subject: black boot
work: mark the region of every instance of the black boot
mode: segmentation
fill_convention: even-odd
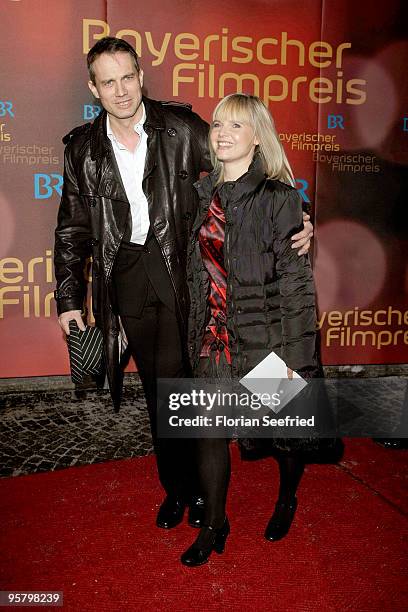
[[[188,519],[188,524],[192,527],[199,528],[203,525],[204,521],[204,512],[205,510],[203,497],[199,496],[192,496],[189,504]]]
[[[266,539],[270,541],[277,541],[285,537],[289,530],[295,514],[297,506],[297,498],[295,497],[290,500],[284,501],[277,501],[273,515],[269,521],[264,534]]]
[[[200,533],[196,540],[181,556],[181,563],[189,567],[194,567],[202,565],[208,562],[210,556],[213,550],[218,554],[223,554],[226,540],[230,532],[230,525],[226,516],[222,527],[218,528],[208,525],[201,528]]]
[[[174,528],[182,522],[184,516],[185,504],[182,500],[168,496],[167,496],[161,505],[156,520],[157,527],[168,529]]]

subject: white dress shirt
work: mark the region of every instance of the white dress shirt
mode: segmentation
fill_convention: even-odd
[[[131,242],[140,244],[144,244],[147,236],[150,224],[147,200],[142,188],[142,184],[147,150],[147,135],[143,127],[146,117],[145,109],[142,102],[143,114],[141,119],[134,127],[140,138],[136,149],[132,152],[119,142],[112,131],[108,114],[106,124],[107,130],[107,134],[111,142],[122,180],[130,204],[132,223]]]

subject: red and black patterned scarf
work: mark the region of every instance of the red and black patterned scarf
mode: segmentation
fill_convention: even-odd
[[[223,251],[225,231],[225,216],[218,193],[214,193],[206,218],[199,231],[199,243],[203,262],[208,272],[210,281],[210,292],[208,300],[211,315],[204,335],[201,353],[201,357],[209,357],[214,350],[217,364],[223,351],[227,362],[232,363],[228,346],[228,337],[226,325],[226,303],[227,275],[224,265],[224,256]]]

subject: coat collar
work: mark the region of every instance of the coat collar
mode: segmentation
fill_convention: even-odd
[[[110,151],[110,143],[106,129],[106,117],[107,113],[104,109],[94,121],[91,127],[90,145],[91,159],[95,160],[104,156]],[[159,103],[153,100],[143,97],[143,102],[145,106],[146,114],[146,118],[144,126],[147,130],[150,128],[154,130],[164,130],[165,126],[165,120]]]
[[[194,184],[195,187],[198,192],[200,199],[210,200],[213,194],[216,189],[222,189],[228,185],[233,185],[230,192],[232,200],[236,201],[254,192],[260,183],[264,181],[266,177],[260,156],[256,154],[253,159],[247,172],[234,182],[226,182],[216,186],[217,175],[213,172],[208,175]]]

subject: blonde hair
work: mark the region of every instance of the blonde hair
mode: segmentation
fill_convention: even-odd
[[[273,119],[269,111],[260,98],[249,94],[238,93],[227,96],[220,101],[213,112],[213,121],[228,119],[247,122],[254,128],[255,136],[259,143],[256,147],[254,154],[258,153],[262,161],[265,173],[268,178],[279,180],[293,186],[295,182],[292,171],[276,131]],[[217,159],[212,149],[210,141],[210,152],[214,170],[218,177],[217,182],[222,182],[224,178],[223,163]]]

